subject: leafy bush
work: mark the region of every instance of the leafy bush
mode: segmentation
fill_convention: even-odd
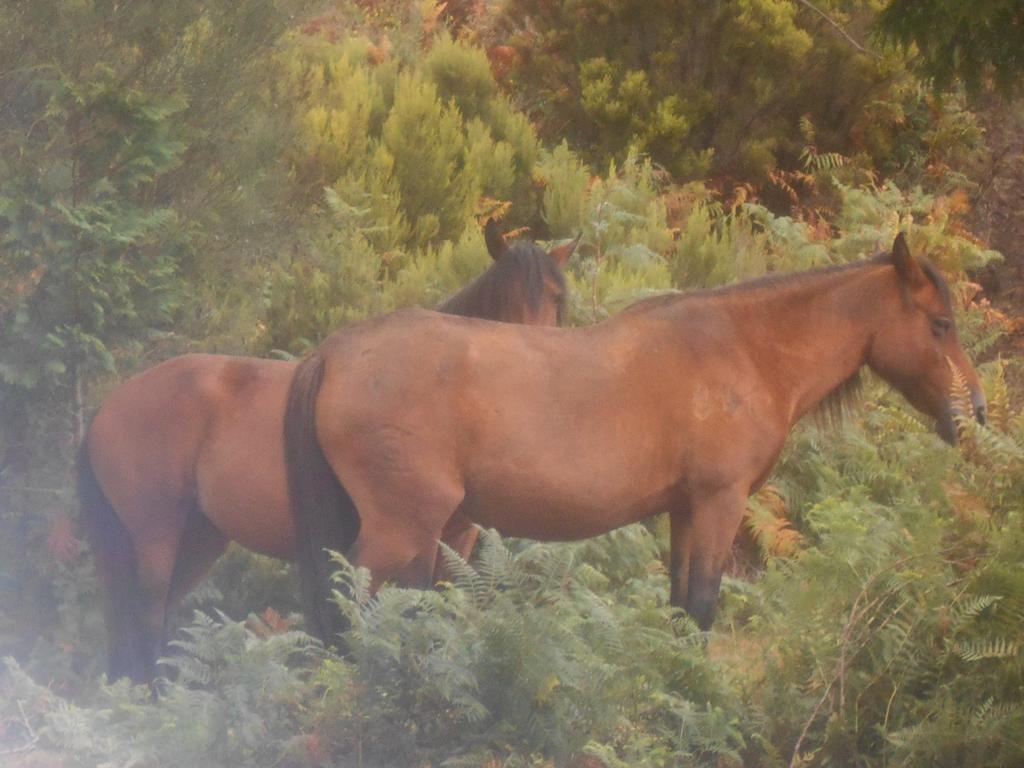
[[[801,435],[781,465],[778,478],[805,544],[793,557],[774,558],[753,591],[745,587],[730,604],[746,623],[722,641],[729,655],[759,646],[763,663],[743,683],[747,705],[772,714],[747,757],[750,765],[773,765],[780,756],[807,764],[1012,765],[1020,761],[1019,745],[1006,736],[1021,726],[1021,665],[1018,644],[1024,583],[1015,576],[1020,556],[1016,503],[1021,491],[1021,424],[1011,425],[1008,433],[964,423],[968,446],[962,457],[938,447],[936,437],[912,416],[875,389],[870,396],[884,403],[869,409],[863,428],[824,438],[811,430]]]
[[[494,63],[526,109],[538,119],[542,135],[551,142],[565,139],[590,162],[604,164],[610,157],[622,162],[630,150],[648,154],[680,180],[725,174],[744,179],[762,180],[778,165],[794,166],[801,150],[796,123],[806,114],[820,127],[824,144],[844,152],[855,146],[851,139],[873,125],[865,108],[875,101],[886,101],[894,84],[904,81],[900,56],[876,59],[856,50],[816,13],[798,4],[759,0],[714,4],[668,1],[638,3],[627,0],[550,3],[539,0],[514,0],[478,22]],[[823,7],[830,16],[859,31],[871,17],[871,4],[827,2]]]
[[[537,140],[524,116],[514,111],[505,97],[498,93],[484,52],[441,35],[422,58],[402,62],[398,57],[371,54],[372,44],[366,38],[350,37],[337,44],[320,37],[295,36],[282,54],[283,89],[300,94],[297,143],[291,155],[303,193],[319,199],[322,188],[330,187],[348,204],[367,208],[375,236],[370,240],[381,250],[412,250],[430,244],[459,240],[481,198],[510,203],[514,223],[528,223],[536,220],[537,202],[531,180],[539,152]]]

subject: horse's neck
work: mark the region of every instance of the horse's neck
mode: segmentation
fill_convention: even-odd
[[[454,294],[445,299],[435,307],[436,311],[446,314],[465,316],[479,316],[483,314],[478,301],[479,286],[483,276],[479,276]]]
[[[761,317],[766,331],[773,332],[774,344],[768,343],[762,347],[762,355],[775,353],[786,359],[766,362],[777,385],[777,396],[787,407],[790,425],[812,410],[853,376],[866,362],[872,339],[896,302],[892,302],[894,287],[891,268],[875,265],[809,279],[804,285],[794,285],[792,291],[781,291],[778,296],[764,299],[769,303]]]
[[[773,394],[792,425],[852,377],[866,361],[872,338],[892,303],[891,268],[870,264],[860,268],[809,276],[793,281],[724,293],[712,300],[721,300],[738,328],[737,338],[762,374],[761,378]]]

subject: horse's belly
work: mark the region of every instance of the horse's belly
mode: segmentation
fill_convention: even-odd
[[[255,552],[291,560],[295,547],[294,525],[288,498],[283,452],[280,446],[269,442],[246,443],[238,440],[226,440],[221,444],[215,442],[203,456],[197,470],[199,503],[203,513],[230,539]]]
[[[469,493],[460,509],[463,514],[477,524],[495,529],[504,535],[530,538],[540,540],[576,540],[599,535],[642,519],[663,509],[667,501],[667,492],[638,497],[630,494],[610,494],[602,498],[581,495],[571,496],[554,489],[545,490],[541,485],[523,485],[515,488],[483,487]]]
[[[202,510],[218,529],[229,538],[248,549],[263,554],[286,559],[292,559],[295,546],[294,524],[287,498],[280,493],[284,486],[260,482],[259,478],[252,476],[248,478],[236,478],[237,482],[217,483],[207,490],[201,501]]]

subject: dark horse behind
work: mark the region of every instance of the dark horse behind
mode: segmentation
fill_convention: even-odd
[[[79,487],[83,518],[94,550],[98,574],[106,591],[111,678],[127,675],[137,681],[151,680],[164,642],[168,613],[206,574],[231,540],[259,553],[290,559],[296,555],[295,527],[289,506],[282,435],[287,389],[299,364],[287,361],[195,354],[170,359],[126,381],[107,397],[96,414],[80,450]],[[562,268],[576,242],[546,251],[527,241],[506,244],[492,220],[485,229],[485,240],[494,264],[477,279],[438,307],[443,312],[517,323],[554,325],[562,318],[566,289]],[[322,458],[313,453],[305,470],[329,494],[338,483]],[[446,541],[465,554],[476,540],[474,527],[454,524]]]
[[[372,573],[374,586],[393,578],[410,587],[430,583],[439,540],[447,527],[471,521],[509,535],[545,540],[567,540],[593,536],[667,510],[670,516],[671,603],[685,608],[704,629],[712,624],[722,572],[749,495],[766,481],[794,424],[805,414],[842,395],[866,365],[937,422],[939,435],[951,443],[958,439],[949,391],[957,369],[971,389],[976,418],[984,419],[984,398],[975,371],[959,343],[947,283],[927,261],[913,257],[900,234],[890,253],[853,264],[755,280],[716,290],[648,299],[597,325],[577,329],[513,326],[410,310],[339,330],[295,370],[285,420],[285,438],[292,505],[300,530],[300,571],[311,628],[327,639],[344,626],[329,600],[331,564],[322,549],[329,545]],[[303,477],[303,467],[323,455],[347,493],[325,494]]]

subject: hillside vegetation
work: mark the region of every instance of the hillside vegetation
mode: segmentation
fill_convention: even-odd
[[[1024,435],[1020,363],[1005,339],[1021,330],[1013,305],[994,308],[977,281],[1003,266],[977,222],[1007,220],[991,208],[995,158],[983,127],[1020,111],[1010,99],[1024,58],[1013,3],[972,3],[982,51],[923,23],[903,2],[739,0],[729,2],[368,0],[322,4],[306,0],[77,2],[36,0],[0,6],[0,657],[0,764],[18,766],[447,766],[604,768],[691,766],[1018,766],[1024,763]],[[808,420],[796,428],[770,482],[752,498],[710,633],[668,605],[667,524],[661,517],[577,544],[538,544],[485,533],[471,563],[446,553],[452,579],[433,591],[369,590],[368,575],[339,560],[339,603],[352,622],[344,658],[304,635],[294,575],[286,564],[233,549],[183,607],[157,692],[104,679],[102,607],[73,492],[73,456],[91,412],[121,380],[159,361],[190,351],[299,357],[337,326],[410,305],[433,306],[489,265],[480,225],[493,216],[507,232],[550,242],[583,234],[569,268],[571,325],[595,323],[648,295],[724,285],[753,276],[851,262],[887,248],[899,230],[950,279],[962,341],[982,377],[991,413],[986,427],[964,421],[958,450],[942,444],[929,423],[884,384],[870,379],[859,404],[840,425]]]

